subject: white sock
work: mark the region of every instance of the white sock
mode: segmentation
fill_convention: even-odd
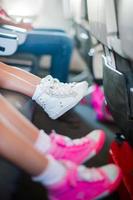
[[[41,129],[38,137],[34,145],[36,149],[40,151],[41,153],[45,153],[48,152],[51,147],[51,141],[49,136],[42,130]]]
[[[49,75],[45,76],[45,77],[41,79],[40,83],[36,86],[36,88],[32,97],[33,98],[31,99],[36,101],[38,98],[42,93],[42,91],[45,91],[45,88],[49,87],[49,84],[47,80],[50,78],[52,78],[52,76],[50,75]]]
[[[47,156],[49,161],[48,163],[48,167],[39,175],[32,178],[34,181],[41,182],[43,185],[48,186],[55,184],[59,182],[64,178],[66,174],[66,170],[64,166],[59,162],[56,160],[51,156]]]

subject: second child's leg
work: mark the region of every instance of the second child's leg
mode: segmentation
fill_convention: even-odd
[[[0,112],[0,154],[5,158],[9,160],[26,171],[32,175],[37,175],[41,173],[43,169],[47,168],[48,161],[47,158],[36,150],[28,140],[8,123],[7,123],[6,119],[4,119]]]
[[[66,160],[59,162],[52,157],[45,155],[43,155],[33,147],[33,146],[24,136],[19,134],[16,129],[9,125],[7,121],[3,117],[0,112],[0,155],[7,159],[19,167],[24,170],[32,176],[34,181],[38,181],[48,188],[49,200],[56,199],[64,200],[73,199],[81,199],[86,200],[86,199],[90,200],[98,198],[106,194],[106,195],[114,191],[119,184],[121,179],[121,175],[120,171],[118,167],[112,164],[95,169],[96,168],[89,169],[83,166],[78,166],[71,162]]]
[[[99,152],[104,144],[105,136],[104,132],[100,130],[93,131],[82,138],[73,140],[67,137],[63,136],[60,135],[54,132],[53,132],[48,136],[44,131],[40,130],[32,124],[23,116],[11,105],[10,105],[4,97],[0,96],[0,112],[4,119],[6,119],[7,123],[11,124],[18,132],[19,133],[28,139],[30,143],[34,145],[39,151],[43,153],[47,153],[52,155],[57,159],[61,159],[66,158],[75,162],[79,164],[90,158]]]

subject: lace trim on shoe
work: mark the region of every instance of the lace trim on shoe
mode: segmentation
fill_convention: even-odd
[[[73,90],[74,84],[70,83],[68,84],[66,83],[62,85],[62,83],[58,83],[57,85],[57,83],[52,85],[48,88],[47,88],[45,92],[49,95],[52,96],[64,98],[72,96],[72,97],[76,97],[77,96],[77,92],[76,92]]]
[[[47,88],[45,89],[45,93],[47,93],[49,95],[53,96],[53,95],[57,97],[63,97],[61,98],[68,96],[76,96],[77,94],[73,89],[76,84],[76,82],[70,83],[65,83],[61,82],[57,79],[56,78],[52,78],[52,76],[48,75],[50,76],[48,76],[41,81],[40,86],[41,87],[45,84],[49,86],[44,88]]]
[[[55,141],[57,143],[63,146],[67,146],[65,147],[69,146],[68,147],[72,146],[76,145],[74,146],[83,145],[88,142],[88,139],[86,137],[79,139],[72,139],[66,136],[61,137],[63,136],[57,134],[54,129],[53,131],[52,129],[51,138],[51,139]]]

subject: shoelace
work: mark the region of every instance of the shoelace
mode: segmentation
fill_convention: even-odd
[[[88,142],[88,139],[87,138],[77,139],[72,139],[66,136],[63,136],[63,138],[59,135],[53,130],[52,131],[51,135],[53,139],[59,143],[60,140],[60,144],[70,147],[68,146],[74,146],[75,145],[76,146],[84,144]]]
[[[59,96],[63,97],[70,96],[75,96],[76,94],[76,93],[73,89],[73,88],[76,84],[76,82],[70,83],[63,83],[58,80],[59,79],[53,78],[51,77],[53,76],[48,75],[50,76],[45,77],[47,78],[42,79],[41,85],[42,84],[46,84],[48,87],[47,86],[45,92],[48,94],[53,95],[58,97]]]

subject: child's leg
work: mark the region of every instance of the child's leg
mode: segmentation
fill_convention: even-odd
[[[25,135],[25,137],[27,137],[31,143],[34,143],[35,142],[37,138],[39,133],[39,129],[36,127],[31,123],[18,111],[1,95],[0,96],[0,111],[1,115],[7,119],[13,126],[17,128],[20,133]]]
[[[4,118],[2,114],[0,112],[0,155],[19,167],[24,170],[32,176],[36,176],[41,174],[43,171],[44,176],[43,177],[43,181],[45,181],[45,184],[53,184],[56,182],[60,181],[65,175],[66,170],[65,170],[64,166],[57,161],[51,156],[47,156],[44,152],[43,154],[38,151],[29,141],[26,137],[22,134],[5,118]]]
[[[0,63],[0,87],[2,88],[9,89],[15,91],[20,92],[31,97],[33,96],[35,90],[37,85],[40,83],[41,80],[42,79],[30,73],[25,71],[18,68],[9,66],[3,63]]]
[[[43,170],[43,169],[47,168],[48,161],[46,157],[45,159],[45,156],[38,152],[26,138],[15,129],[13,131],[13,128],[0,113],[0,154],[4,157],[23,169],[27,172],[32,175],[36,175],[41,173]]]
[[[82,166],[77,166],[69,161],[64,161],[64,163],[59,162],[52,158],[42,154],[37,151],[32,145],[24,136],[19,134],[17,130],[12,127],[5,118],[4,119],[0,112],[0,154],[5,158],[24,170],[32,176],[34,176],[34,180],[41,182],[43,185],[47,186],[49,195],[55,199],[62,199],[60,200],[69,199],[73,199],[83,196],[82,200],[89,199],[94,199],[98,198],[102,195],[108,194],[113,191],[118,185],[121,179],[121,174],[118,167],[114,165],[109,165],[96,169],[88,169]]]
[[[32,124],[14,108],[8,103],[4,97],[0,96],[0,112],[3,118],[5,118],[7,122],[13,126],[18,132],[28,139],[30,143],[34,144],[35,147],[40,151],[44,153],[48,153],[52,155],[57,159],[60,159],[67,158],[79,164],[85,162],[83,161],[87,160],[99,152],[104,144],[105,136],[104,132],[100,130],[93,131],[85,136],[79,139],[71,140],[71,139],[64,136],[59,135],[54,132],[49,136],[43,131],[41,131]]]
[[[41,79],[41,78],[35,75],[34,75],[31,73],[21,69],[14,66],[11,66],[4,63],[0,62],[0,68],[1,70],[5,70],[5,71],[20,77],[27,81],[28,80],[31,84],[35,85],[39,83]]]
[[[50,76],[46,76],[46,77],[42,79],[29,73],[24,71],[17,68],[11,67],[2,63],[0,63],[0,87],[3,88],[19,92],[24,94],[30,97],[37,102],[52,119],[55,119],[59,117],[76,105],[82,98],[88,94],[88,83],[84,81],[77,83],[63,84],[56,79]]]

